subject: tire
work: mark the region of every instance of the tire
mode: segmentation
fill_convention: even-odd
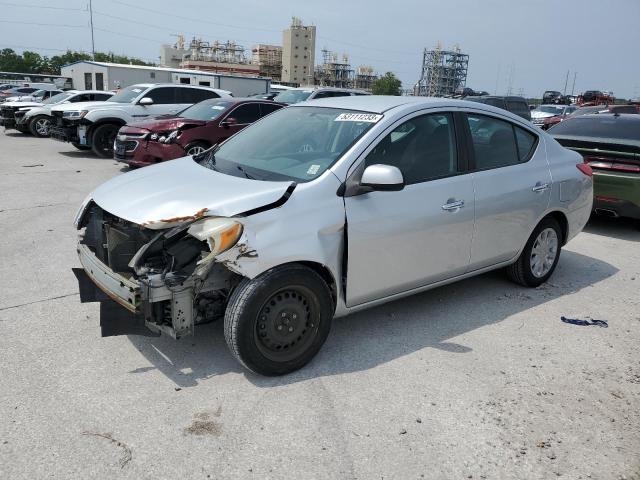
[[[201,141],[194,141],[186,146],[184,149],[187,155],[192,156],[201,153],[211,146],[205,142]]]
[[[72,143],[73,146],[77,149],[83,151],[91,150],[91,147],[86,145],[81,145],[77,143]]]
[[[530,287],[536,287],[547,281],[554,271],[557,265],[561,253],[562,237],[562,230],[558,223],[555,219],[548,217],[540,222],[531,235],[516,262],[506,268],[507,275],[513,282]],[[550,250],[555,241],[555,247],[553,255]],[[546,236],[542,234],[546,232]]]
[[[96,127],[91,136],[91,150],[98,156],[104,158],[113,158],[113,145],[118,131],[120,127],[114,124],[103,124]]]
[[[325,281],[314,271],[301,265],[289,265],[272,269],[251,280],[243,279],[232,293],[225,312],[224,325],[225,338],[231,352],[246,368],[256,373],[268,376],[283,375],[302,368],[316,355],[325,341],[330,331],[334,308],[331,293]]]
[[[29,123],[29,129],[32,134],[37,137],[45,138],[50,136],[49,130],[51,123],[51,117],[44,115],[36,115]]]

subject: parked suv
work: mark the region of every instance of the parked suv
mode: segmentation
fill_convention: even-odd
[[[523,97],[513,96],[478,96],[476,97],[466,97],[465,100],[475,102],[482,103],[504,109],[513,113],[527,120],[531,120],[530,108],[527,102]]]
[[[15,126],[16,129],[25,133],[29,132],[38,137],[48,137],[51,123],[51,108],[56,105],[74,103],[76,107],[80,107],[79,102],[87,102],[108,101],[114,94],[113,92],[103,91],[87,91],[69,90],[60,93],[46,100],[40,105],[22,107],[14,112]],[[4,128],[11,128],[8,125]]]
[[[32,95],[20,97],[13,97],[6,99],[8,100],[0,104],[0,125],[2,125],[7,129],[16,129],[25,133],[28,131],[25,127],[16,125],[16,114],[22,110],[28,110],[29,108],[41,106],[45,103],[50,102],[51,98],[55,97],[64,92],[49,90],[39,90],[34,93],[42,93],[37,96]]]
[[[96,155],[103,157],[112,157],[115,138],[119,128],[126,124],[146,118],[169,114],[176,114],[193,104],[210,98],[231,97],[230,92],[201,86],[166,84],[136,84],[123,89],[108,101],[85,104],[80,108],[73,105],[63,105],[52,108],[51,113],[56,123],[50,127],[50,136],[57,140],[71,143],[78,148],[83,149],[91,148]]]
[[[302,101],[306,101],[316,99],[348,96],[371,95],[367,91],[346,88],[324,87],[299,87],[284,91],[275,96],[273,101],[288,104],[294,104]]]
[[[118,133],[114,148],[114,158],[124,162],[133,167],[141,167],[164,161],[201,153],[212,146],[220,143],[257,120],[285,106],[286,105],[255,98],[225,98],[206,100],[191,106],[174,117],[158,118],[123,126]]]

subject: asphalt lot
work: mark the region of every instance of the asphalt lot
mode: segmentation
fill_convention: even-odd
[[[337,320],[324,348],[309,367],[283,378],[264,378],[245,372],[227,351],[220,322],[196,328],[196,336],[176,342],[168,338],[126,337],[99,338],[98,304],[80,304],[71,268],[79,265],[75,254],[76,232],[71,222],[78,206],[93,187],[122,172],[121,166],[52,140],[0,133],[0,479],[174,478],[491,479],[640,479],[640,233],[630,222],[596,219],[563,250],[558,269],[548,284],[533,290],[512,285],[498,271]],[[609,328],[561,323],[562,316],[608,320]]]

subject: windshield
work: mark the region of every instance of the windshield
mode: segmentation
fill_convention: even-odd
[[[383,116],[366,112],[357,112],[341,109],[314,107],[294,107],[279,110],[239,132],[224,143],[215,151],[199,160],[202,166],[228,174],[260,180],[293,180],[297,182],[305,182],[315,179],[338,160],[347,149],[378,121]]]
[[[563,111],[565,107],[563,106],[541,106],[537,108],[536,107],[535,111],[544,113],[548,113],[556,115],[562,114]]]
[[[221,100],[206,100],[189,107],[181,112],[178,116],[182,118],[207,121],[213,120],[218,117],[233,104],[233,102]]]
[[[620,117],[619,115],[607,114],[603,114],[595,116],[581,116],[569,119],[555,126],[549,130],[553,135],[571,136],[580,137],[593,137],[624,140],[629,140],[640,141],[640,118],[636,118],[638,115],[628,115],[633,118]]]
[[[313,90],[288,90],[280,93],[275,97],[274,96],[274,101],[279,102],[290,104],[293,104],[301,102],[305,100],[312,94]]]
[[[46,105],[59,103],[64,101],[73,95],[73,94],[64,92],[55,95],[44,101],[43,104]]]
[[[132,103],[141,93],[147,89],[147,87],[142,87],[137,85],[133,85],[125,88],[119,91],[120,92],[113,96],[109,100],[110,102],[123,103]]]

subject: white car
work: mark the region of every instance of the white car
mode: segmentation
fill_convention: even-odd
[[[113,145],[118,131],[123,125],[151,117],[169,114],[176,114],[193,104],[208,99],[233,96],[228,91],[201,86],[174,84],[137,84],[122,89],[107,102],[96,102],[85,104],[80,108],[73,105],[62,105],[51,108],[51,112],[55,122],[50,129],[50,136],[57,140],[71,143],[78,149],[92,149],[96,155],[106,158],[113,157]]]
[[[51,115],[51,110],[55,105],[72,104],[77,108],[81,108],[89,102],[101,102],[108,101],[115,93],[108,91],[90,90],[84,91],[70,90],[55,95],[38,106],[32,106],[19,108],[14,114],[15,120],[15,128],[25,133],[29,132],[38,137],[48,137],[52,118]],[[11,128],[7,126],[4,128]]]

